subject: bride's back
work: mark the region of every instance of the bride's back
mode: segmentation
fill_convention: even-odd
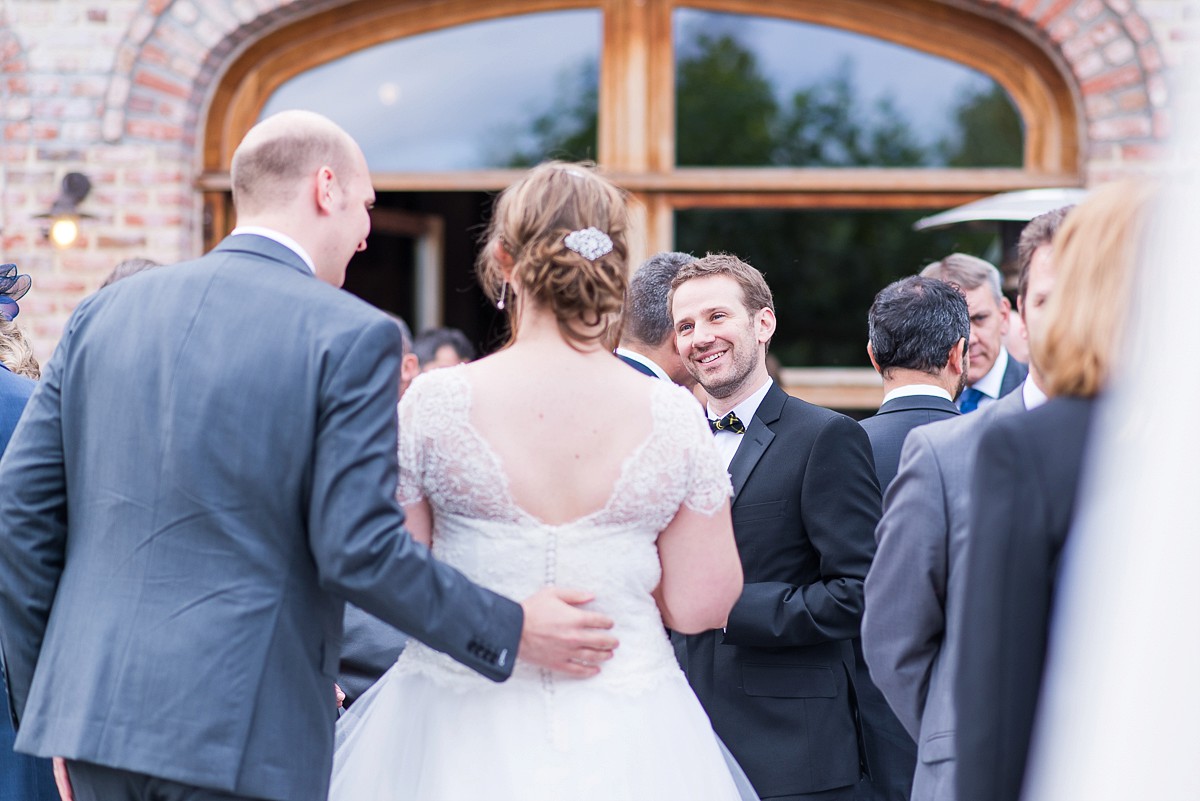
[[[655,380],[639,374],[606,352],[578,353],[563,343],[553,343],[557,331],[546,331],[545,341],[524,342],[519,337],[515,346],[465,368],[472,391],[470,423],[493,450],[506,477],[513,503],[542,522],[557,525],[580,519],[606,506],[627,460],[649,439],[652,428],[651,393]]]

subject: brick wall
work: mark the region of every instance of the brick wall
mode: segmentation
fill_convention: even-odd
[[[224,66],[238,50],[265,31],[339,2],[334,0],[7,0],[0,14],[0,123],[5,131],[0,156],[0,256],[34,276],[34,289],[22,302],[21,321],[41,358],[47,358],[75,304],[96,288],[116,262],[135,256],[170,262],[199,254],[202,209],[191,183],[198,170],[197,142],[206,100]],[[1171,73],[1200,39],[1200,13],[1190,0],[945,0],[1010,22],[1053,55],[1077,87],[1085,121],[1085,170],[1089,183],[1155,167],[1170,128]],[[64,173],[84,171],[96,186],[82,208],[96,217],[84,224],[78,245],[58,252],[45,241],[38,215],[50,208]]]

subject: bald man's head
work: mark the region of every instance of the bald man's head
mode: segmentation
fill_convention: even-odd
[[[265,210],[283,208],[294,201],[297,182],[314,174],[322,166],[329,166],[341,182],[353,172],[358,147],[349,135],[328,118],[313,112],[294,110],[275,114],[254,126],[246,135],[234,153],[231,169],[233,199],[239,215],[252,216]]]

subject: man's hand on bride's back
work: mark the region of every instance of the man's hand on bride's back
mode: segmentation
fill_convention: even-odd
[[[613,621],[605,615],[577,608],[595,599],[593,595],[584,591],[550,587],[546,587],[523,601],[524,621],[518,653],[518,658],[547,669],[582,678],[597,675],[603,662],[611,659],[618,642],[608,631],[613,627]]]

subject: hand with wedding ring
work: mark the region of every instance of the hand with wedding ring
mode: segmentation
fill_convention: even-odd
[[[578,608],[594,600],[594,596],[584,591],[547,586],[522,602],[525,616],[517,658],[548,669],[580,678],[595,676],[600,672],[600,665],[611,658],[619,642],[608,632],[613,626],[613,620],[602,614]]]

